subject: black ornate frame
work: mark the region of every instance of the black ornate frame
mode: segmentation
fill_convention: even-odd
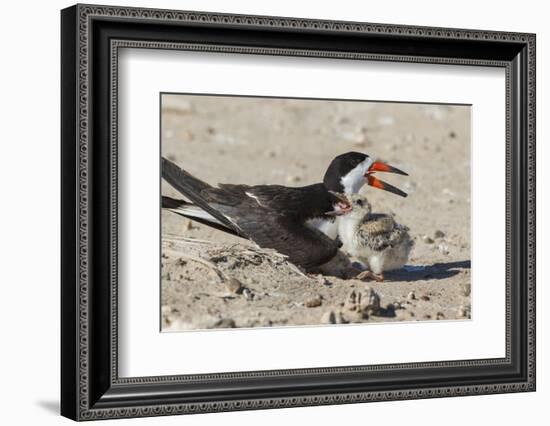
[[[535,35],[527,34],[284,18],[82,5],[78,5],[62,10],[62,286],[61,291],[62,339],[61,414],[76,420],[192,413],[497,393],[535,390]],[[199,50],[272,55],[292,55],[350,59],[478,65],[505,68],[507,113],[506,218],[507,253],[506,266],[506,358],[441,362],[210,374],[206,375],[118,378],[117,356],[117,60],[120,47]]]

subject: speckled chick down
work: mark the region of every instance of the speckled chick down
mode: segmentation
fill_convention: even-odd
[[[391,215],[387,214],[372,213],[371,205],[365,196],[357,194],[347,195],[352,204],[352,211],[338,218],[338,229],[339,237],[343,244],[342,249],[351,256],[355,257],[366,265],[374,274],[381,274],[385,271],[398,269],[405,265],[414,244],[409,235],[407,226],[398,224]]]

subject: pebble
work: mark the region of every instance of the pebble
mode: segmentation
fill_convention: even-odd
[[[316,296],[312,298],[305,301],[304,304],[307,308],[313,308],[321,306],[322,302],[321,298],[320,296]]]
[[[405,181],[403,185],[406,190],[410,193],[414,192],[417,187],[417,183],[413,181]]]
[[[469,283],[464,283],[462,286],[462,292],[464,296],[470,296],[471,292],[471,284]]]
[[[236,324],[234,320],[230,318],[224,318],[215,322],[213,326],[215,328],[235,328],[236,326]]]
[[[438,247],[438,249],[442,254],[447,255],[450,253],[448,246],[444,244],[439,244]]]
[[[436,316],[436,320],[441,320],[446,317],[445,316],[442,312],[437,312]]]
[[[470,318],[471,314],[471,309],[469,305],[460,305],[457,311],[459,317],[462,318]]]
[[[362,290],[352,290],[346,298],[344,305],[345,308],[350,311],[355,311],[364,316],[371,314],[376,314],[380,309],[380,297],[376,292],[369,287],[366,287]]]
[[[336,314],[333,312],[335,311],[328,311],[324,313],[321,318],[321,323],[326,324],[336,324]]]
[[[436,230],[434,233],[434,238],[439,239],[437,238],[442,238],[446,235],[445,234],[444,232],[440,230]]]
[[[430,299],[430,297],[426,295],[423,295],[419,298],[424,301],[429,301]]]
[[[456,138],[457,135],[456,134],[454,131],[452,131],[449,133],[449,137],[452,139]]]
[[[432,244],[434,243],[434,239],[433,239],[427,235],[424,235],[422,238],[423,241],[427,244]]]
[[[224,282],[226,289],[229,293],[236,294],[242,293],[243,289],[242,283],[238,280],[235,278],[231,278],[228,280]]]
[[[414,292],[412,291],[408,293],[407,298],[409,300],[416,300],[416,296]]]
[[[286,179],[288,183],[294,183],[299,182],[301,181],[301,177],[296,175],[287,176],[287,178]]]
[[[320,275],[317,276],[317,282],[321,285],[328,286],[332,286],[332,284],[327,278],[320,274]]]
[[[245,287],[242,291],[242,293],[245,297],[247,301],[249,301],[253,300],[254,296],[254,292],[253,294],[250,289],[246,288]]]

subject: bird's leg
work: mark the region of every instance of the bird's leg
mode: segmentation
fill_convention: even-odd
[[[356,279],[368,281],[370,280],[374,280],[378,282],[380,282],[384,281],[384,277],[382,273],[378,275],[369,270],[367,270],[362,272],[356,276]]]

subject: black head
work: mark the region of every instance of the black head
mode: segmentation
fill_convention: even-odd
[[[323,181],[327,189],[339,193],[345,193],[341,179],[345,176],[368,158],[370,157],[365,154],[357,152],[347,152],[334,158],[330,164],[324,176]]]
[[[388,191],[406,198],[407,194],[395,187],[387,183],[380,180],[373,175],[377,172],[385,172],[398,174],[406,176],[408,174],[395,167],[380,161],[374,161],[366,154],[355,152],[349,152],[335,157],[329,166],[324,176],[323,183],[328,190],[339,193],[350,194],[357,193],[364,184]]]

